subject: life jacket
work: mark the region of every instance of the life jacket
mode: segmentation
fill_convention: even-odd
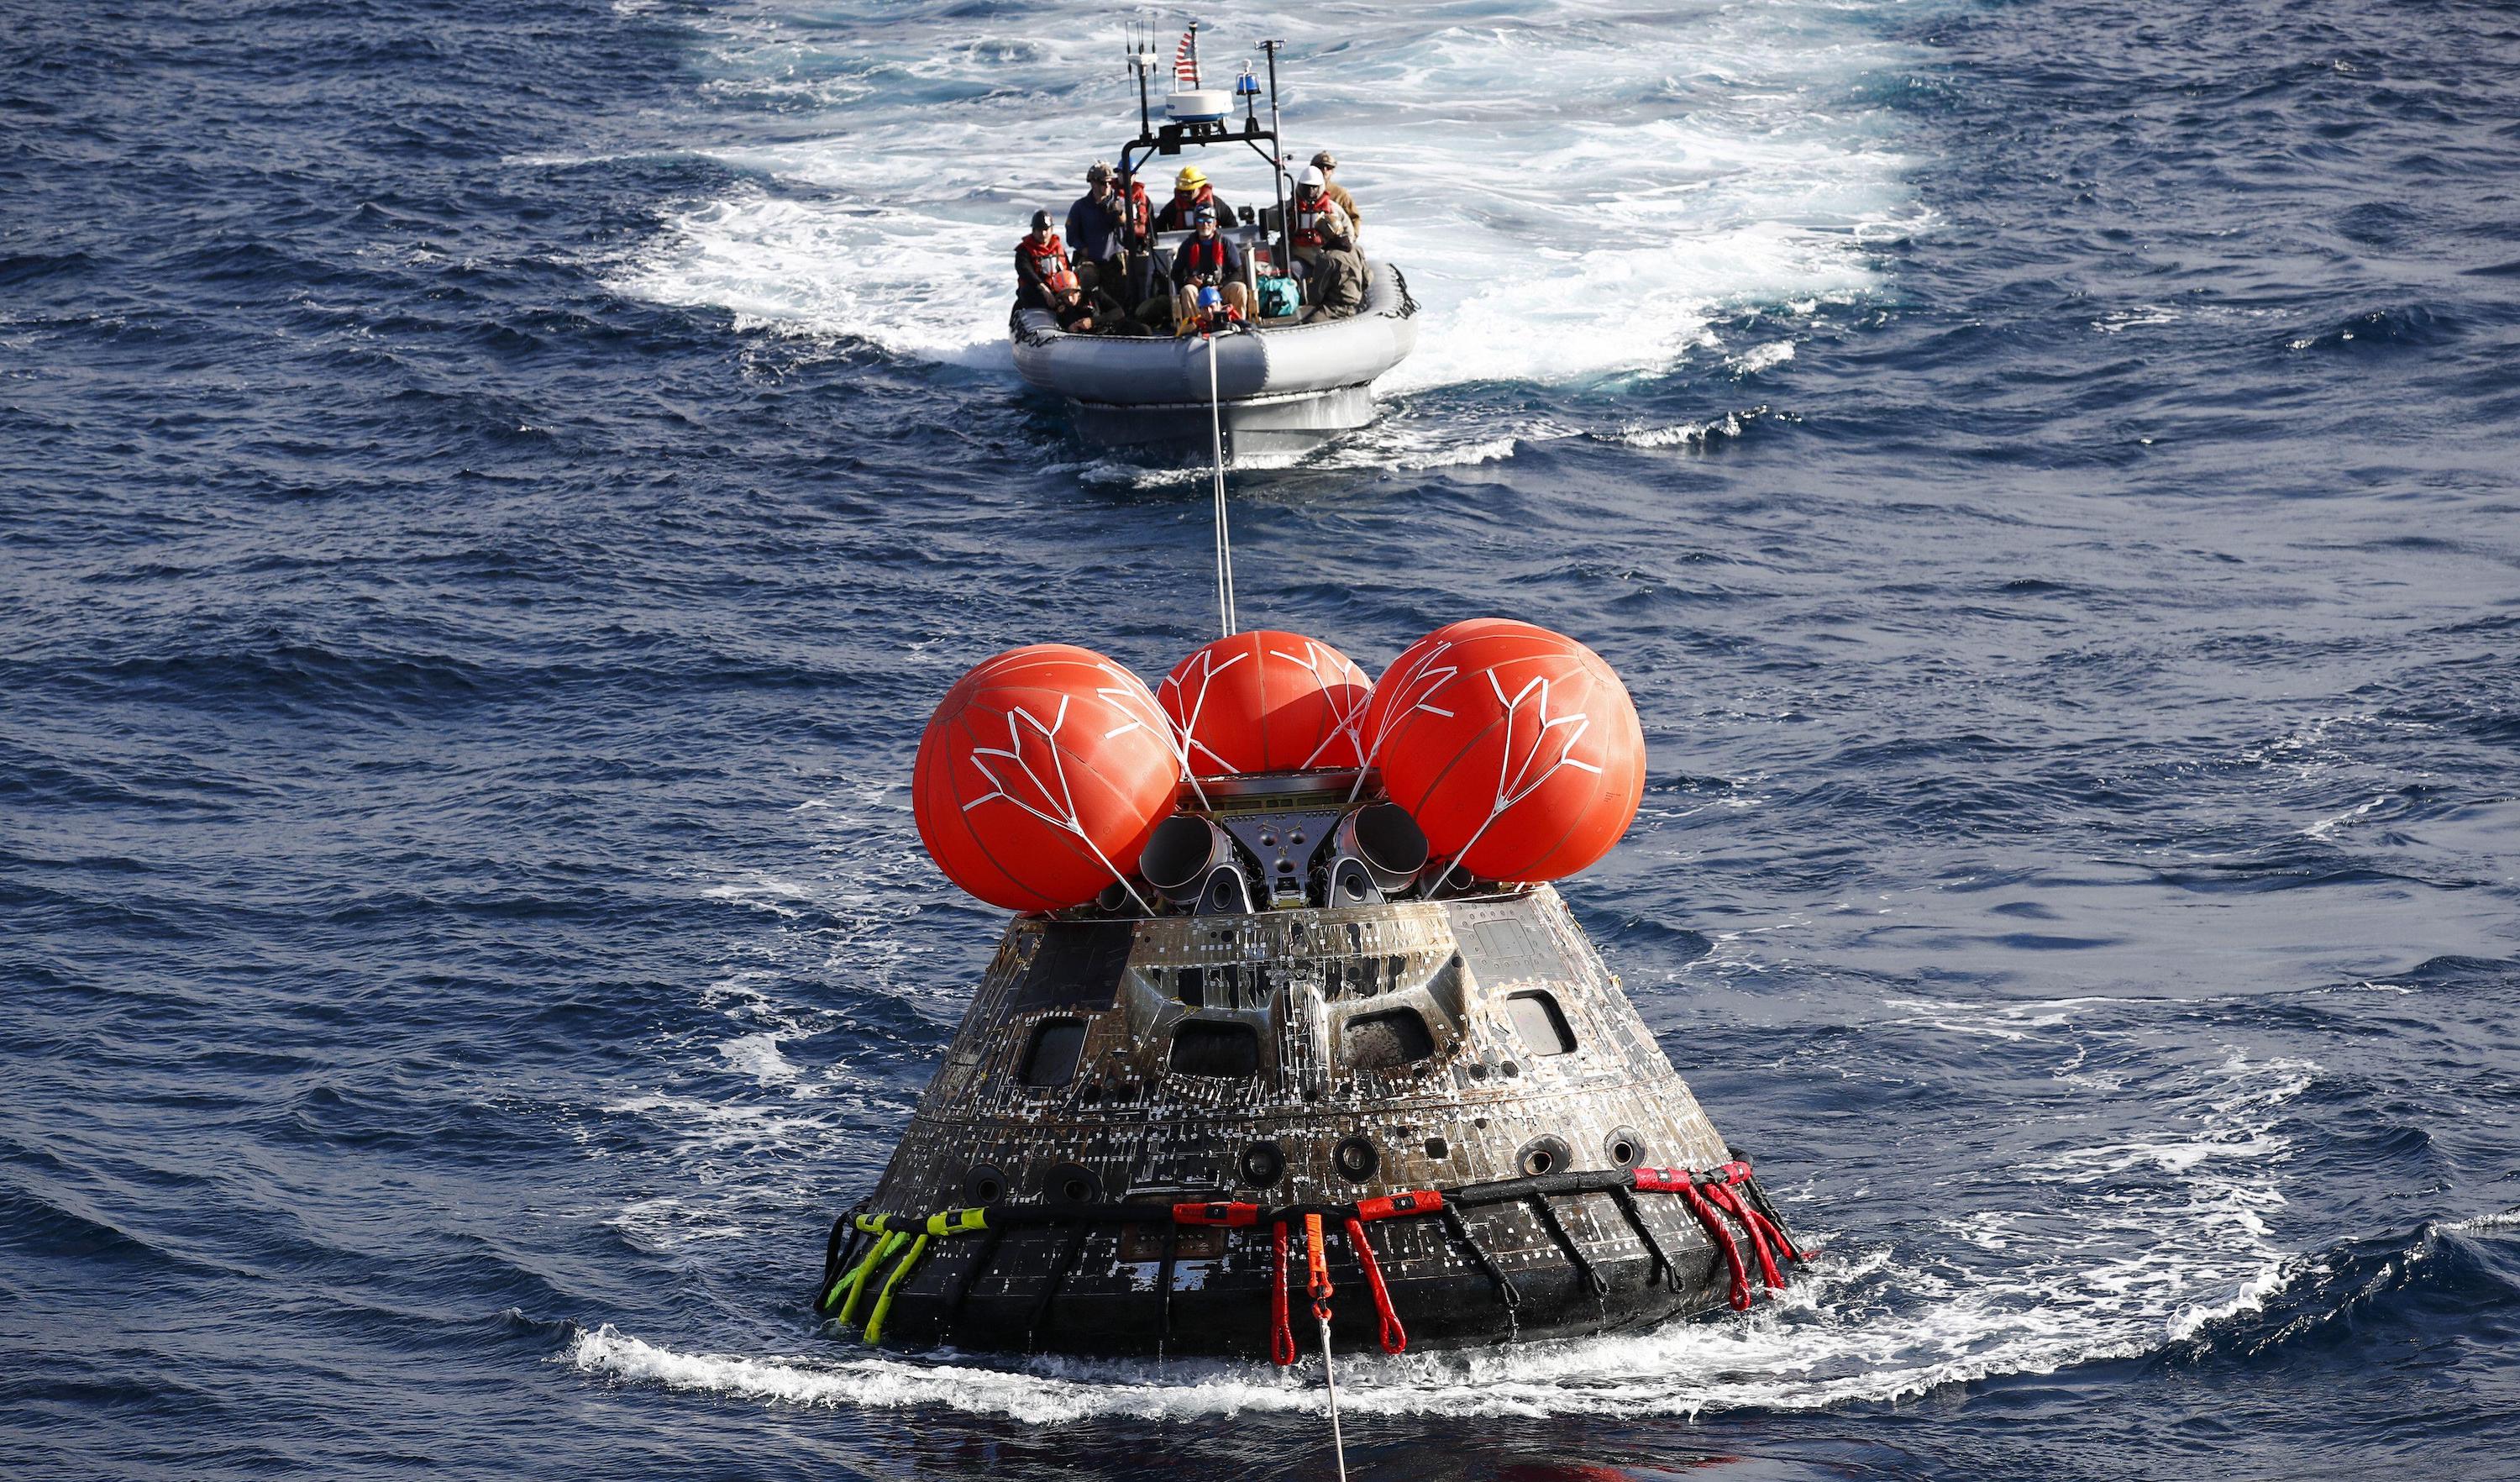
[[[1038,278],[1046,280],[1052,272],[1068,269],[1069,265],[1064,246],[1059,236],[1054,231],[1044,243],[1036,243],[1028,232],[1015,246],[1019,261],[1029,263]]]
[[[1244,322],[1244,315],[1229,303],[1220,302],[1215,308],[1203,311],[1196,315],[1194,321],[1197,330],[1203,333],[1213,333]]]
[[[1295,245],[1307,247],[1318,248],[1325,246],[1321,228],[1328,222],[1332,202],[1326,192],[1316,196],[1312,205],[1306,207],[1299,200],[1297,207],[1297,230],[1294,236]]]
[[[1128,223],[1135,238],[1141,242],[1151,236],[1152,208],[1143,181],[1132,180],[1127,211]]]
[[[1211,239],[1203,239],[1193,236],[1176,250],[1181,272],[1194,277],[1208,274],[1223,275],[1227,266],[1225,238],[1221,235]]]
[[[1191,202],[1184,203],[1175,196],[1163,209],[1165,213],[1178,219],[1181,229],[1194,229],[1194,213],[1199,207],[1214,207],[1214,192],[1212,184],[1203,184],[1198,189]],[[1220,212],[1220,226],[1226,225]]]

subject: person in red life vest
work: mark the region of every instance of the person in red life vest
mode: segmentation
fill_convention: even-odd
[[[1293,255],[1310,269],[1325,252],[1345,252],[1355,249],[1356,227],[1354,221],[1328,192],[1326,175],[1318,166],[1308,167],[1298,181],[1292,210],[1294,215]]]
[[[1307,168],[1300,177],[1293,205],[1294,225],[1292,252],[1305,277],[1308,307],[1302,319],[1306,323],[1353,316],[1363,304],[1366,268],[1355,245],[1355,224],[1328,192],[1326,175],[1318,165]]]
[[[1153,212],[1143,179],[1123,173],[1115,177],[1120,206],[1121,276],[1104,283],[1102,287],[1126,303],[1139,303],[1156,293],[1156,264],[1154,252]],[[1160,301],[1168,307],[1170,299],[1167,292]]]
[[[1223,221],[1234,220],[1232,208],[1215,194],[1202,170],[1197,165],[1186,165],[1178,172],[1173,198],[1154,219],[1154,229],[1158,232],[1190,231],[1194,226],[1195,212],[1202,207],[1213,209]]]
[[[1200,208],[1192,218],[1194,235],[1175,249],[1171,276],[1175,293],[1175,322],[1177,334],[1198,333],[1206,318],[1199,292],[1201,289],[1218,290],[1220,301],[1238,321],[1248,314],[1248,293],[1241,280],[1242,258],[1234,242],[1221,233],[1215,208]]]
[[[1037,210],[1032,217],[1030,232],[1015,245],[1014,257],[1018,300],[1023,306],[1049,308],[1051,303],[1046,285],[1051,272],[1070,270],[1064,245],[1054,230],[1052,218],[1047,210]]]

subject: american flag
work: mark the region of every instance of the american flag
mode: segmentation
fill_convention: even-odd
[[[1194,22],[1183,35],[1177,47],[1174,67],[1177,83],[1192,89],[1197,88],[1199,84],[1195,40],[1196,27]]]

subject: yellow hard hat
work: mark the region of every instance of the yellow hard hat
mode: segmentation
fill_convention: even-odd
[[[1193,164],[1184,166],[1176,176],[1176,190],[1194,190],[1207,183],[1207,178],[1199,167]]]

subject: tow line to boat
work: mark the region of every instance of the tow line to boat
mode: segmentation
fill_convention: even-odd
[[[1216,561],[1222,637],[1232,637],[1238,630],[1230,537],[1217,359],[1219,338],[1212,333],[1200,337],[1205,340],[1210,385]]]

